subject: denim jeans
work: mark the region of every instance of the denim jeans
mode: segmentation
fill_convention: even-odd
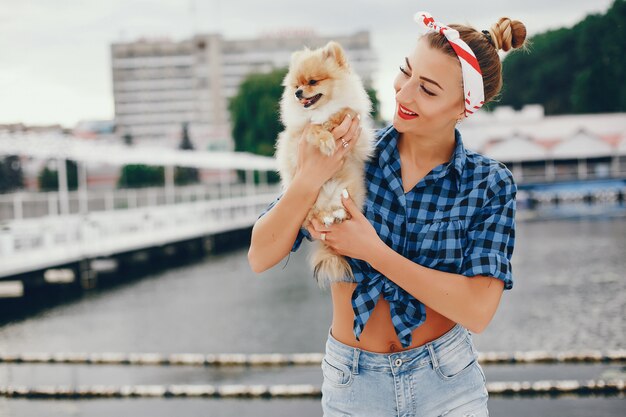
[[[334,338],[329,327],[325,353],[321,366],[323,375],[322,400],[323,417],[342,417],[346,416],[365,417],[371,416],[420,417],[485,417],[489,415],[487,406],[488,398],[485,375],[477,359],[477,351],[474,346],[470,332],[458,322],[453,328],[436,339],[417,347],[393,353],[377,353],[346,345]]]

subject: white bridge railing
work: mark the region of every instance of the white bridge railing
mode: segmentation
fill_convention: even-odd
[[[140,249],[252,226],[261,211],[277,196],[276,191],[210,200],[201,200],[174,204],[111,210],[95,211],[84,214],[58,215],[23,219],[6,222],[0,226],[0,277],[12,275],[85,259],[110,256],[117,253]]]

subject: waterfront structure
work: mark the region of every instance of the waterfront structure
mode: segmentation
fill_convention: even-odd
[[[626,113],[581,114],[545,116],[541,105],[527,105],[519,112],[507,106],[497,107],[493,113],[479,112],[461,123],[459,127],[467,147],[499,160],[509,166],[518,184],[605,179],[626,179]]]

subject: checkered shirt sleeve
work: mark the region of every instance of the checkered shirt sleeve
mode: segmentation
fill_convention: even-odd
[[[512,289],[513,283],[511,260],[515,239],[516,185],[510,171],[502,165],[500,170],[495,172],[493,181],[486,191],[486,203],[481,209],[470,225],[467,232],[468,244],[464,251],[464,256],[460,274],[470,277],[480,275],[490,276],[502,280],[505,285],[504,289]]]

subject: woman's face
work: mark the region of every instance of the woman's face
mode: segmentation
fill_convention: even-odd
[[[393,125],[400,133],[415,133],[422,136],[431,133],[436,137],[438,133],[454,128],[456,122],[464,113],[464,97],[461,66],[458,58],[451,57],[439,51],[430,48],[424,38],[420,38],[411,54],[401,63],[400,68],[394,82],[394,88],[396,92],[396,109],[394,114]]]

